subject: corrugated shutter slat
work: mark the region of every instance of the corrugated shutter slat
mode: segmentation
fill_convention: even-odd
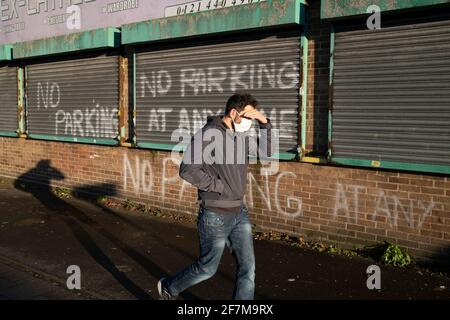
[[[378,30],[354,30],[347,28],[337,29],[335,34],[333,104],[333,134],[332,139],[333,157],[441,165],[450,165],[450,20],[439,20],[431,22],[423,22],[412,24],[401,23]]]
[[[15,132],[18,128],[18,122],[17,115],[18,109],[17,104],[18,100],[17,93],[17,69],[14,67],[10,67],[6,66],[0,68],[0,132]]]
[[[32,64],[27,66],[27,83],[28,109],[27,120],[29,134],[38,134],[77,137],[115,139],[118,134],[118,118],[117,114],[119,101],[119,91],[118,56],[99,55],[94,57]]]
[[[173,144],[170,139],[172,131],[181,127],[193,134],[205,124],[207,115],[223,113],[228,97],[236,91],[247,91],[254,95],[266,115],[270,117],[276,128],[280,130],[280,152],[296,151],[298,140],[299,89],[301,49],[299,35],[291,32],[261,39],[242,38],[223,43],[210,43],[206,41],[190,47],[163,49],[140,49],[136,55],[136,133],[138,142]]]

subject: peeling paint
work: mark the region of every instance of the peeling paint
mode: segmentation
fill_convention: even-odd
[[[10,45],[0,45],[0,61],[7,61],[12,59],[12,46]]]
[[[191,36],[265,27],[277,25],[303,25],[305,20],[304,7],[304,1],[300,0],[270,0],[250,5],[234,7],[167,18],[145,21],[122,26],[122,44],[128,44]]]
[[[128,57],[119,56],[119,85],[120,89],[119,118],[119,140],[121,145],[128,140],[128,133],[126,129],[128,125],[128,106],[129,102],[128,97],[129,97],[128,74],[129,70],[128,69]]]
[[[121,32],[115,28],[102,28],[104,29],[93,30],[61,36],[14,44],[13,47],[14,59],[42,56],[67,52],[71,52],[91,49],[111,47],[117,47],[120,45],[118,36]]]
[[[17,77],[18,99],[18,127],[19,127],[18,131],[19,135],[22,135],[26,133],[25,130],[26,123],[25,122],[25,113],[24,88],[25,72],[23,67],[18,67],[17,70]]]
[[[376,5],[379,6],[382,12],[422,7],[435,5],[450,4],[450,0],[322,0],[321,5],[322,5],[321,12],[321,18],[324,19],[336,18],[349,16],[362,15],[367,13],[367,8],[372,5]]]

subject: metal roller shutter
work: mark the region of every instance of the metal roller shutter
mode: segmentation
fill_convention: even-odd
[[[231,40],[221,40],[221,43],[197,42],[187,47],[176,47],[168,49],[142,49],[136,52],[136,129],[137,141],[156,144],[171,145],[171,132],[178,128],[183,128],[193,134],[205,124],[208,115],[223,113],[228,97],[236,91],[247,91],[254,95],[263,111],[280,131],[280,152],[296,152],[298,141],[299,89],[301,49],[299,34],[292,33],[273,35],[261,38],[235,37]]]
[[[336,29],[335,38],[333,87],[332,154],[334,158],[341,158],[439,165],[450,165],[450,19],[433,19],[433,21],[412,23],[398,22],[375,31],[347,28]]]
[[[27,126],[30,137],[36,136],[71,137],[75,141],[82,141],[87,138],[92,139],[115,139],[118,135],[119,74],[117,56],[101,55],[68,60],[31,64],[27,66],[27,93],[28,103]]]
[[[15,133],[18,128],[18,114],[17,77],[17,69],[14,67],[5,66],[0,68],[0,132],[7,133]]]

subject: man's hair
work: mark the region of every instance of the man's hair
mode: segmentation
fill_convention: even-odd
[[[250,94],[248,93],[234,93],[228,100],[226,106],[225,114],[227,115],[232,111],[230,110],[235,109],[239,112],[243,111],[246,106],[250,105],[256,108],[258,104],[257,100]]]

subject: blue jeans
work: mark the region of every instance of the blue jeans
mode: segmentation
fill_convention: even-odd
[[[228,245],[235,254],[237,261],[238,268],[233,299],[240,300],[254,300],[255,261],[253,244],[252,227],[249,219],[247,207],[243,206],[239,213],[233,214],[220,214],[201,208],[198,217],[198,231],[200,243],[200,257],[192,264],[174,276],[165,279],[163,284],[172,295],[176,296],[183,291],[188,288],[212,277],[217,271],[225,246]]]

